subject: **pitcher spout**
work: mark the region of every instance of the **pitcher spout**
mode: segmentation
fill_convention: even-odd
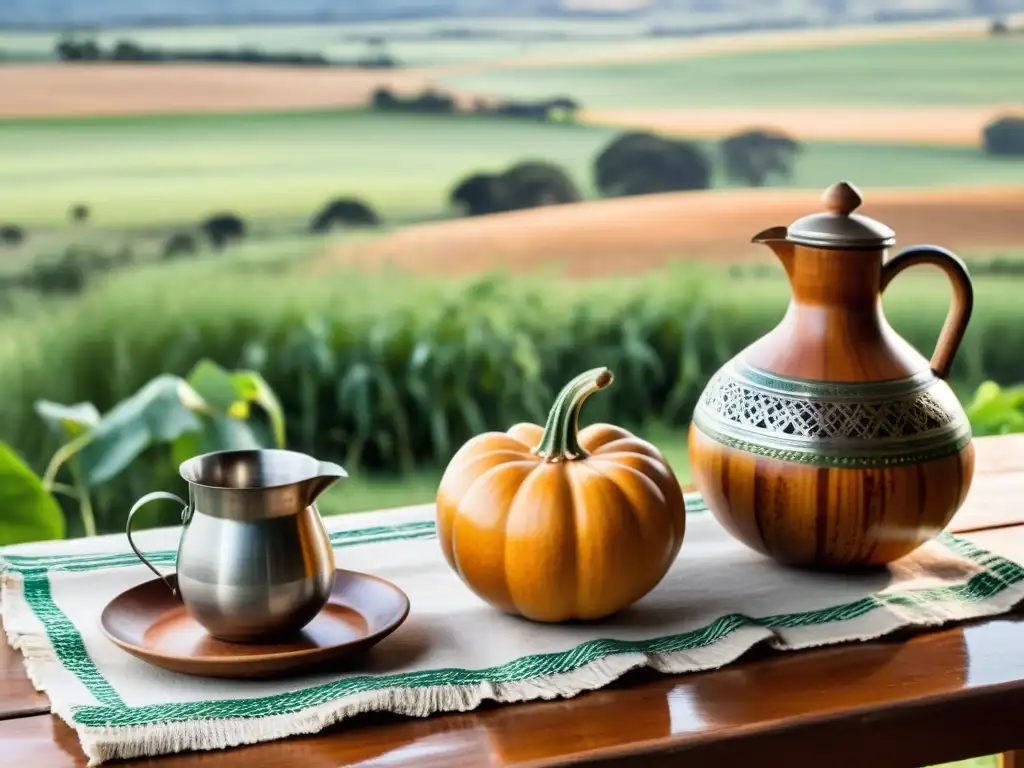
[[[760,232],[753,237],[750,242],[764,244],[771,248],[782,263],[787,273],[790,273],[794,254],[794,244],[787,239],[788,228],[784,226],[774,226]]]
[[[347,471],[339,465],[331,462],[320,461],[319,463],[317,475],[306,481],[305,486],[307,498],[306,502],[307,506],[313,504],[320,495],[338,480],[349,477]]]

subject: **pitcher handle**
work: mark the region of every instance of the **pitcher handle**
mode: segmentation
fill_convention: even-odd
[[[147,503],[157,500],[175,500],[183,506],[182,517],[185,521],[188,504],[175,494],[167,492],[157,491],[145,495],[135,502],[128,515],[126,526],[126,532],[129,544],[138,558],[166,584],[171,591],[173,595],[177,596],[177,589],[168,581],[167,577],[160,573],[145,557],[136,546],[132,539],[132,521],[135,514]]]
[[[921,245],[908,248],[896,255],[883,265],[881,276],[881,290],[884,291],[893,278],[906,268],[920,264],[928,264],[936,266],[943,270],[953,286],[952,301],[933,353],[930,365],[935,374],[942,379],[947,379],[955,356],[960,346],[973,310],[974,298],[973,284],[964,261],[951,251],[932,245]]]

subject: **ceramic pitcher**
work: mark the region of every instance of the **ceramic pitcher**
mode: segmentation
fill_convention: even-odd
[[[963,502],[971,482],[975,462],[970,427],[963,409],[946,381],[972,311],[973,286],[964,263],[955,254],[936,246],[915,246],[887,258],[896,236],[888,226],[855,212],[862,199],[854,185],[839,181],[823,193],[824,211],[760,232],[753,240],[771,247],[785,269],[793,295],[780,325],[737,355],[710,380],[695,409],[688,439],[693,478],[713,513],[735,538],[783,563],[828,568],[881,565],[901,557],[940,533]],[[895,277],[909,267],[923,264],[939,267],[953,284],[953,301],[930,362],[894,331],[883,314],[881,295]]]
[[[129,512],[126,529],[128,540],[137,556],[180,597],[186,609],[213,637],[230,642],[262,642],[299,630],[315,617],[329,599],[336,571],[333,551],[314,500],[333,483],[347,475],[342,467],[295,452],[280,450],[245,450],[208,453],[183,462],[179,472],[190,488],[188,503],[171,493],[154,492],[140,498]],[[166,578],[149,563],[132,540],[131,528],[134,516],[144,504],[161,498],[181,503],[183,528],[178,548],[175,578]]]

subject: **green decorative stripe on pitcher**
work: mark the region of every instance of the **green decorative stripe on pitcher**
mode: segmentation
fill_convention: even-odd
[[[766,458],[818,467],[855,469],[893,467],[911,465],[942,459],[957,454],[971,442],[970,431],[952,439],[915,450],[898,449],[888,453],[881,449],[873,453],[852,453],[839,450],[830,452],[817,448],[800,448],[792,446],[757,443],[730,435],[718,430],[695,417],[694,423],[707,437],[724,446]]]
[[[949,385],[928,372],[898,380],[860,384],[797,381],[780,377],[734,361],[716,373],[706,387],[694,412],[693,423],[711,439],[731,448],[774,459],[822,467],[890,467],[937,460],[957,453],[970,442],[971,428],[963,409]]]
[[[775,392],[818,398],[859,399],[884,399],[907,396],[927,388],[940,380],[928,368],[912,376],[891,380],[860,382],[826,382],[778,375],[767,370],[752,366],[737,358],[730,366],[735,376],[755,386]]]

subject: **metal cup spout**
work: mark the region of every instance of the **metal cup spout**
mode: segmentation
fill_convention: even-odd
[[[314,503],[320,495],[337,481],[348,477],[346,470],[338,464],[321,461],[318,468],[318,474],[304,482],[307,506]]]

